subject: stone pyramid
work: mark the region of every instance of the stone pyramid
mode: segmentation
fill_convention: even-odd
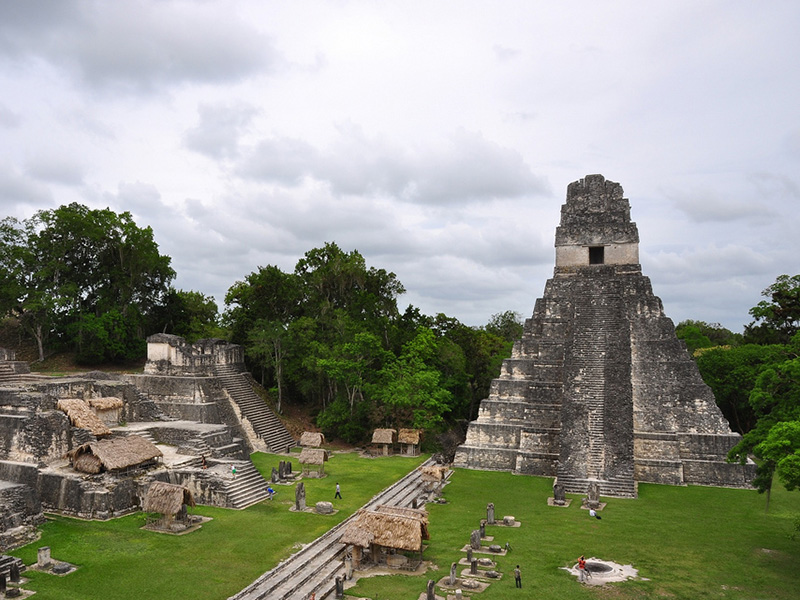
[[[638,255],[639,235],[621,186],[598,175],[590,175],[569,185],[555,239],[555,270],[524,329],[524,333],[491,386],[490,396],[482,401],[478,418],[470,423],[465,442],[456,453],[454,466],[475,469],[506,470],[521,474],[555,476],[568,493],[586,493],[590,484],[598,484],[601,496],[636,497],[638,481],[678,485],[694,484],[739,487],[749,486],[755,466],[726,463],[727,452],[741,437],[732,432],[683,343],[676,338],[673,322],[664,314],[661,300],[653,293],[649,279],[642,275]]]

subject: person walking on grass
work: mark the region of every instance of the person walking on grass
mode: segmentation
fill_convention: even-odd
[[[516,588],[522,588],[521,579],[521,572],[520,567],[518,564],[514,570],[514,572],[515,584]]]
[[[340,491],[340,486],[338,482],[336,484],[335,498],[342,499],[342,497]]]
[[[584,555],[581,555],[578,561],[578,568],[579,582],[586,582],[586,563]]]

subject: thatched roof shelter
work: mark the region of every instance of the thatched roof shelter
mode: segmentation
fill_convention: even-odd
[[[378,505],[375,511],[384,514],[391,514],[411,518],[415,518],[422,521],[426,530],[429,522],[427,510],[421,509],[416,509],[408,507],[382,505]],[[427,537],[423,539],[428,539]]]
[[[317,432],[311,432],[307,431],[302,433],[300,440],[300,446],[305,447],[312,447],[317,448],[321,446],[325,441],[324,434]]]
[[[59,399],[56,407],[66,413],[72,424],[76,427],[90,430],[97,437],[110,435],[111,431],[83,399]]]
[[[300,464],[313,465],[321,465],[328,460],[328,455],[327,450],[315,448],[303,448],[299,456],[298,461]]]
[[[75,469],[89,473],[98,473],[104,469],[108,471],[121,470],[142,464],[162,456],[162,452],[148,440],[138,435],[130,435],[103,439],[96,442],[88,442],[76,448],[68,453]]]
[[[428,482],[439,482],[443,480],[448,470],[446,466],[429,465],[420,467],[421,477],[422,480]]]
[[[340,538],[340,542],[362,548],[366,548],[372,545],[403,551],[422,552],[423,540],[430,539],[427,527],[421,518],[375,511],[361,510],[344,530]]]
[[[393,444],[396,431],[393,429],[376,429],[373,434],[372,441],[373,444]]]
[[[142,511],[147,512],[160,513],[164,515],[175,515],[180,512],[184,505],[194,507],[195,503],[192,494],[188,488],[182,486],[159,481],[154,481],[150,485],[145,496],[142,506]]]
[[[101,397],[99,398],[93,398],[88,400],[88,404],[89,406],[98,410],[110,410],[123,408],[124,404],[121,399],[114,397]]]
[[[416,445],[420,443],[421,430],[417,429],[400,429],[398,433],[398,442],[402,444],[409,444]]]

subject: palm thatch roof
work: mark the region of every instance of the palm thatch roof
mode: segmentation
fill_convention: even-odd
[[[182,486],[159,481],[155,481],[150,484],[141,507],[144,512],[149,512],[160,513],[164,515],[175,515],[180,511],[184,504],[194,507],[195,503],[192,494],[188,488]]]
[[[328,455],[326,450],[314,448],[303,448],[299,456],[298,461],[300,464],[321,465],[328,460]]]
[[[421,431],[417,429],[400,429],[398,435],[398,442],[402,444],[419,444]]]
[[[75,469],[97,474],[103,467],[108,471],[124,469],[138,465],[162,456],[162,452],[148,440],[138,435],[130,435],[103,439],[96,442],[88,442],[76,448],[68,453]]]
[[[302,433],[300,440],[300,446],[305,447],[320,447],[325,441],[324,434],[317,432],[311,432],[307,431]]]
[[[387,514],[392,514],[412,518],[416,518],[422,521],[427,526],[428,522],[428,512],[423,509],[416,509],[409,507],[382,505],[376,506],[376,512]]]
[[[428,482],[438,482],[443,480],[447,472],[448,468],[444,466],[429,465],[420,467],[421,477],[422,480]]]
[[[101,397],[99,398],[93,398],[88,400],[88,405],[93,408],[100,410],[109,410],[123,408],[123,402],[121,399],[114,397]]]
[[[421,552],[423,540],[429,539],[427,527],[420,518],[373,511],[361,510],[344,530],[339,542],[365,548],[372,544],[399,550]]]
[[[372,441],[373,444],[391,444],[394,442],[394,438],[396,431],[393,429],[376,429],[373,434]]]
[[[58,409],[66,413],[72,424],[76,427],[90,430],[96,437],[110,435],[111,431],[88,405],[83,399],[60,399],[57,404]]]

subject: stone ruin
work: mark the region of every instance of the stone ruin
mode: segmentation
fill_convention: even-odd
[[[570,184],[555,238],[556,257],[554,271],[524,328],[523,337],[515,343],[511,358],[504,361],[500,376],[492,382],[490,396],[482,401],[478,418],[470,423],[465,441],[456,452],[454,467],[510,471],[521,474],[554,476],[567,493],[586,493],[590,483],[596,483],[602,496],[636,497],[638,481],[677,485],[750,486],[755,466],[726,463],[727,452],[741,438],[731,430],[683,343],[676,338],[673,322],[664,313],[661,300],[653,294],[649,279],[641,274],[638,231],[621,186],[595,174]]]
[[[30,373],[26,363],[15,362],[13,352],[0,352],[0,552],[35,540],[37,525],[42,522],[44,510],[91,519],[107,519],[139,510],[150,482],[157,481],[185,486],[199,503],[234,508],[243,507],[267,496],[266,485],[248,459],[254,450],[286,451],[295,441],[263,401],[259,402],[245,371],[242,348],[217,339],[188,344],[179,337],[160,334],[148,338],[148,361],[143,375],[92,372],[57,378]],[[163,457],[139,463],[124,453],[98,458],[92,472],[78,471],[73,463],[78,448],[99,451],[101,443],[138,435],[163,450]],[[230,477],[232,463],[241,475],[235,481]]]

